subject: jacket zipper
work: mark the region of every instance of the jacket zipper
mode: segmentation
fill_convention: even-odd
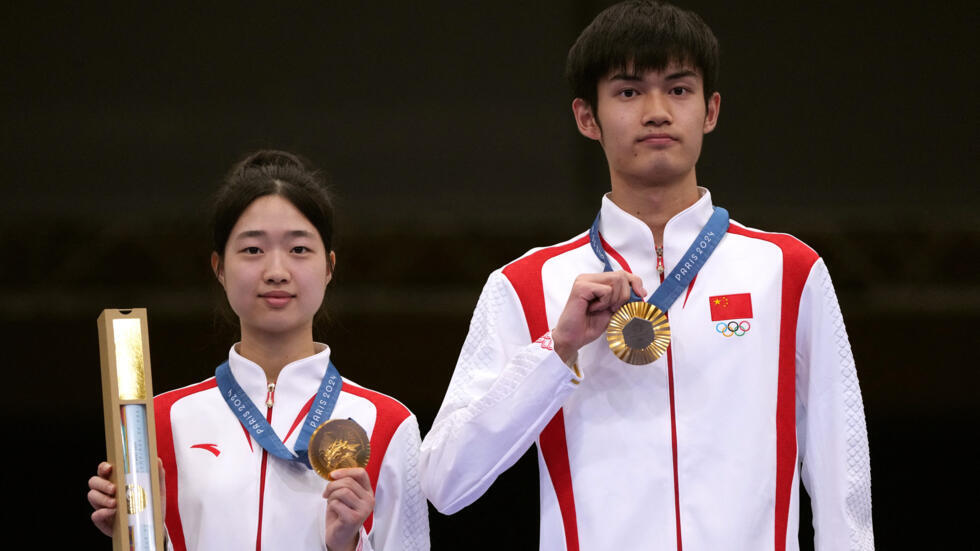
[[[269,383],[268,388],[266,402],[267,408],[271,409],[274,403],[274,399],[275,383]]]
[[[268,452],[263,448],[261,461],[258,515],[257,526],[256,547],[256,551],[261,551],[262,528],[263,520],[264,492],[268,458]],[[271,428],[272,412],[274,401],[275,383],[269,383],[266,401],[267,409],[267,420]]]
[[[677,551],[682,551],[681,522],[679,504],[679,484],[677,439],[675,407],[672,348],[669,344],[667,350],[669,399],[671,430],[672,458],[673,463],[675,514],[677,547]],[[657,256],[657,271],[662,285],[665,279],[664,268],[663,247],[655,247]],[[664,314],[669,322],[669,316],[665,310]]]

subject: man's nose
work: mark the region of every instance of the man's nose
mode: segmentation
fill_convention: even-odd
[[[646,95],[644,103],[643,124],[648,124],[658,126],[671,123],[672,119],[669,102],[665,94],[658,91],[654,91]]]

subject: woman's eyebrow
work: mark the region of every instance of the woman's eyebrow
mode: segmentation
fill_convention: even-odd
[[[265,237],[268,233],[264,230],[246,230],[239,233],[234,237],[237,239],[259,237]],[[306,230],[291,230],[286,232],[286,237],[312,237],[314,233]]]
[[[266,232],[263,230],[246,230],[241,232],[234,237],[237,239],[255,237],[262,237],[266,235]]]

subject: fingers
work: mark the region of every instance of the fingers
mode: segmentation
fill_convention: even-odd
[[[599,274],[587,274],[579,277],[574,285],[590,293],[592,298],[589,302],[587,312],[593,314],[605,311],[613,312],[631,299],[631,289],[640,297],[646,296],[645,290],[639,277],[624,271],[618,271]]]
[[[89,479],[88,484],[89,488],[88,497],[90,504],[96,509],[116,506],[116,502],[115,498],[116,490],[115,484],[111,482],[108,478],[112,470],[111,464],[104,462],[98,466],[97,470],[98,476],[94,476]]]
[[[353,548],[352,542],[356,542],[357,532],[374,509],[375,501],[369,477],[364,469],[359,468],[333,470],[330,475],[333,480],[329,482],[323,494],[327,501],[326,530],[328,545],[330,549],[346,546]]]
[[[370,490],[371,486],[370,481],[370,477],[364,468],[344,468],[342,469],[337,469],[330,472],[331,478],[335,481],[348,478],[352,479],[363,488]]]
[[[624,271],[609,272],[578,275],[573,284],[569,298],[551,334],[554,345],[554,350],[565,363],[571,365],[579,349],[583,346],[595,340],[605,329],[611,316],[624,304],[630,300],[632,291],[642,298],[647,294],[639,277]]]
[[[331,476],[334,480],[329,483],[324,491],[323,496],[331,502],[342,504],[350,509],[363,512],[373,510],[374,498],[370,483],[370,479],[365,470],[361,468],[351,468],[347,469],[339,469],[331,472]]]
[[[616,300],[618,294],[615,288],[614,281],[609,283],[588,281],[577,282],[573,292],[577,292],[578,296],[586,303],[586,311],[591,314],[609,309]]]
[[[115,519],[116,509],[112,508],[107,509],[98,509],[92,513],[91,518],[96,527],[104,534],[111,537],[113,534],[113,526]]]
[[[97,468],[97,476],[90,477],[88,484],[90,489],[87,494],[87,498],[94,511],[91,516],[92,521],[99,530],[108,536],[112,536],[116,512],[116,486],[108,479],[112,471],[112,466],[106,462],[102,462]]]
[[[647,292],[643,285],[641,278],[632,273],[624,272],[629,283],[633,291],[638,297],[643,298],[647,296]]]

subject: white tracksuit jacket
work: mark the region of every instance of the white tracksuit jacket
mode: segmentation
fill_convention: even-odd
[[[167,529],[173,550],[325,550],[324,543],[326,500],[321,496],[327,482],[299,463],[282,460],[265,452],[244,428],[222,398],[214,378],[157,396],[154,401],[158,450],[166,471]],[[415,416],[398,401],[345,380],[331,418],[352,418],[370,434],[371,456],[367,468],[375,494],[375,510],[361,531],[361,550],[429,550],[427,505],[419,487],[417,469],[420,434]],[[330,349],[323,344],[323,350],[313,356],[286,365],[279,375],[273,396],[273,407],[268,409],[273,430],[291,450],[328,364]],[[256,406],[262,408],[267,399],[266,375],[258,365],[240,356],[232,346],[228,361],[234,376]]]
[[[800,475],[812,499],[818,551],[873,549],[868,445],[861,394],[837,299],[824,262],[807,246],[789,235],[766,233],[734,223],[689,288],[667,311],[673,339],[667,353],[651,365],[633,366],[614,358],[603,336],[578,351],[579,378],[551,350],[549,329],[556,324],[577,274],[602,272],[603,266],[590,248],[587,233],[555,246],[533,250],[488,277],[442,407],[421,447],[422,490],[439,511],[450,514],[473,502],[535,442],[539,453],[541,515],[540,550],[797,551]],[[654,241],[648,226],[603,198],[600,231],[613,265],[639,275],[650,294],[660,285]],[[670,220],[665,227],[663,256],[666,274],[671,273],[712,213],[710,194],[702,188],[699,201]],[[751,304],[729,319],[717,307],[746,294]],[[732,320],[741,326],[737,335],[725,329]]]

